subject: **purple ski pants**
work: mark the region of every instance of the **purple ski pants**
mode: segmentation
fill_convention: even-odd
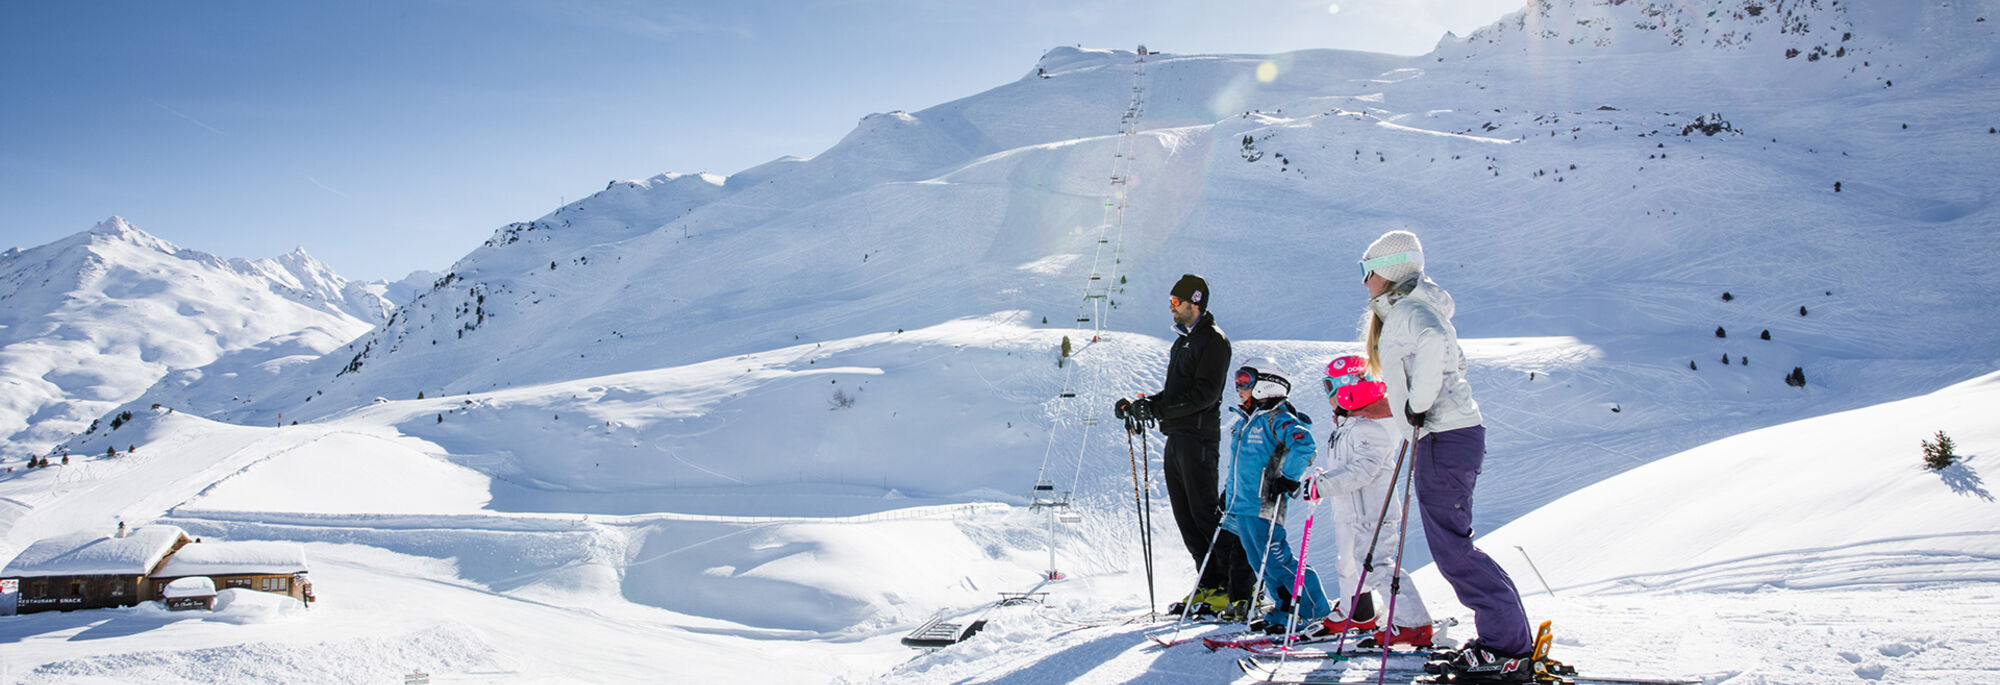
[[[1484,426],[1474,426],[1424,436],[1415,444],[1415,486],[1419,500],[1422,523],[1434,563],[1451,586],[1461,604],[1473,610],[1479,643],[1505,655],[1527,655],[1532,649],[1533,638],[1520,596],[1509,575],[1489,556],[1474,546],[1471,515],[1473,489],[1485,456]]]

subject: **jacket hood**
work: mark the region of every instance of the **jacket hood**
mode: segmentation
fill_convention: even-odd
[[[1455,302],[1451,295],[1426,275],[1420,277],[1419,281],[1415,288],[1405,297],[1418,299],[1432,308],[1443,318],[1448,320],[1453,318],[1455,309]]]

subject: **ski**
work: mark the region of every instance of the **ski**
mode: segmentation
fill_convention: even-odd
[[[1382,675],[1376,666],[1348,660],[1344,655],[1331,660],[1305,660],[1286,662],[1269,656],[1250,656],[1238,659],[1239,668],[1247,675],[1260,681],[1293,685],[1327,685],[1343,683],[1373,683]],[[1407,663],[1392,666],[1387,673],[1388,682],[1407,683],[1424,675],[1419,664]]]
[[[1380,659],[1384,654],[1384,649],[1369,647],[1353,647],[1337,652],[1311,647],[1300,647],[1301,644],[1314,644],[1296,642],[1289,649],[1279,644],[1250,645],[1243,649],[1255,655],[1269,657],[1281,657],[1294,660]],[[1398,659],[1411,658],[1427,661],[1436,656],[1437,652],[1431,649],[1399,650],[1392,649],[1386,652],[1389,657]]]
[[[1528,681],[1533,684],[1560,685],[1700,685],[1704,680],[1689,678],[1668,678],[1580,675],[1574,676],[1558,676],[1548,679]],[[1447,680],[1440,676],[1425,675],[1415,678],[1410,682],[1419,683],[1434,683],[1456,685],[1522,685],[1517,683],[1496,679],[1461,679]]]
[[[1383,674],[1366,660],[1304,661],[1285,663],[1269,656],[1250,656],[1237,660],[1243,673],[1262,682],[1279,683],[1290,685],[1333,685],[1376,682]],[[1698,685],[1704,681],[1700,679],[1581,675],[1539,679],[1528,683],[1543,685]],[[1440,683],[1456,685],[1522,684],[1497,680],[1475,679],[1444,680],[1439,676],[1425,674],[1421,669],[1407,664],[1397,665],[1393,663],[1386,673],[1388,682],[1407,683]]]
[[[1261,635],[1247,632],[1242,639],[1232,640],[1227,636],[1216,638],[1204,638],[1204,642],[1212,652],[1224,647],[1237,648],[1269,656],[1287,655],[1291,658],[1331,658],[1334,654],[1321,649],[1303,648],[1299,646],[1339,641],[1342,636],[1337,634],[1311,639],[1295,639],[1287,645],[1283,643],[1283,635]],[[1374,630],[1360,630],[1347,633],[1346,638],[1357,639],[1353,647],[1339,650],[1341,654],[1380,656],[1385,650],[1373,645]],[[1456,617],[1447,617],[1432,623],[1440,648],[1456,644],[1444,637],[1445,631],[1459,623]],[[1397,649],[1393,647],[1387,651],[1392,655],[1430,655],[1435,649],[1427,648]]]
[[[1284,650],[1284,635],[1274,635],[1260,631],[1242,631],[1242,633],[1232,633],[1215,637],[1202,637],[1202,647],[1208,647],[1208,651],[1218,651],[1218,649],[1269,649]],[[1340,639],[1340,635],[1325,635],[1308,639],[1299,636],[1292,640],[1292,645],[1314,645],[1314,643],[1327,643]],[[1359,637],[1354,633],[1348,633],[1348,637]]]
[[[1160,646],[1168,648],[1196,641],[1198,639],[1208,639],[1203,635],[1204,629],[1219,625],[1225,625],[1221,622],[1187,621],[1166,630],[1155,631],[1147,633],[1147,637]]]

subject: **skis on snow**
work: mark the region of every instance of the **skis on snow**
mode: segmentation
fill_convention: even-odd
[[[1342,636],[1336,633],[1312,639],[1296,638],[1287,642],[1283,634],[1273,635],[1247,631],[1235,634],[1203,638],[1204,645],[1212,651],[1228,648],[1242,649],[1266,656],[1288,656],[1292,658],[1320,659],[1333,658],[1337,655],[1311,646],[1338,641]],[[1346,638],[1362,637],[1353,648],[1339,650],[1338,655],[1369,655],[1379,656],[1384,650],[1373,645],[1373,630],[1349,632]],[[1448,617],[1432,623],[1434,632],[1441,641],[1448,629],[1459,622],[1455,617]],[[1429,655],[1430,649],[1390,650],[1393,655]]]
[[[1441,662],[1388,658],[1392,656],[1430,656],[1429,651],[1354,653],[1330,653],[1312,648],[1286,647],[1275,643],[1246,646],[1254,655],[1238,659],[1238,666],[1245,674],[1266,682],[1306,685],[1392,681],[1402,683],[1441,683],[1454,685],[1519,685],[1524,682],[1542,685],[1695,685],[1704,681],[1698,679],[1643,677],[1581,674],[1573,667],[1547,657],[1553,641],[1550,622],[1543,622],[1536,637],[1531,679],[1522,681],[1441,673]],[[1380,657],[1379,665],[1373,666],[1359,662],[1372,661],[1368,656]]]

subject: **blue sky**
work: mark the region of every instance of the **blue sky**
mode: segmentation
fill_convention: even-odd
[[[836,142],[866,113],[921,109],[1018,79],[1052,46],[1068,44],[1129,49],[1138,44],[1174,52],[1262,53],[1328,47],[1408,54],[1426,53],[1446,29],[1465,33],[1523,5],[1521,0],[1347,0],[1338,4],[1284,0],[1164,0],[961,2],[939,0],[689,3],[685,2],[472,0],[160,3],[114,2],[0,3],[0,248],[44,244],[117,214],[170,242],[227,257],[269,257],[301,246],[351,279],[396,279],[415,269],[443,270],[507,222],[532,219],[616,181],[671,171],[728,174],[785,155],[812,156]]]

